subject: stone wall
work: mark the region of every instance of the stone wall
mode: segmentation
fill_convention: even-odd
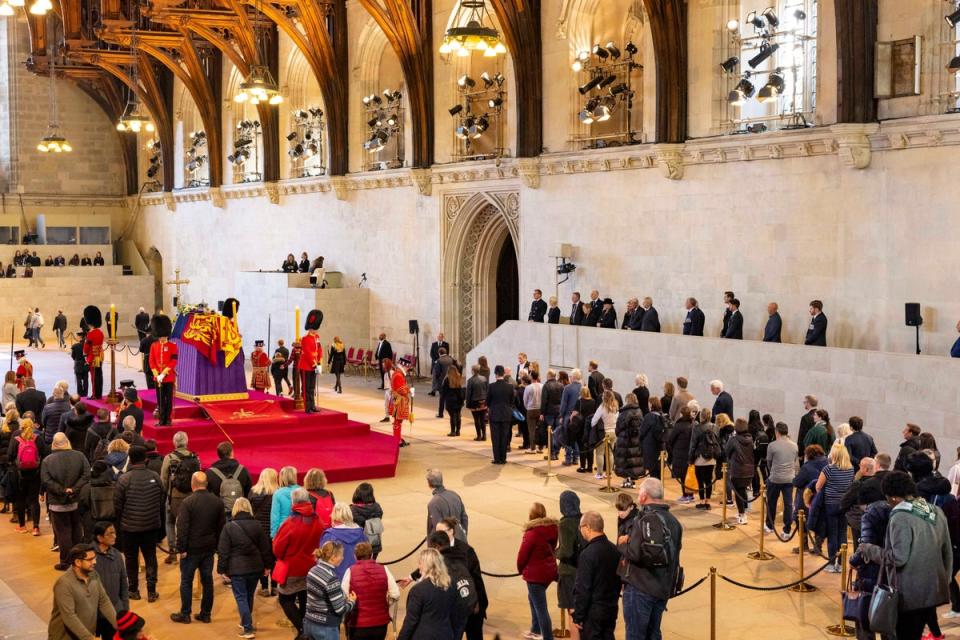
[[[796,438],[804,395],[813,393],[830,413],[835,427],[855,414],[865,419],[865,430],[874,436],[879,449],[896,455],[905,422],[917,423],[936,437],[939,450],[944,452],[944,466],[950,466],[951,453],[960,442],[955,426],[960,420],[960,399],[954,382],[959,364],[947,358],[880,353],[857,350],[726,340],[522,322],[506,323],[468,354],[467,363],[474,364],[480,355],[486,355],[491,367],[497,364],[515,367],[517,352],[524,350],[531,361],[539,361],[543,373],[548,366],[557,369],[581,368],[585,373],[589,360],[596,360],[601,373],[614,380],[614,388],[624,395],[634,389],[636,373],[647,374],[651,395],[663,395],[663,383],[682,375],[689,380],[688,388],[703,407],[712,407],[714,399],[709,390],[709,381],[720,378],[734,399],[736,417],[745,417],[752,408],[790,424],[792,437]]]

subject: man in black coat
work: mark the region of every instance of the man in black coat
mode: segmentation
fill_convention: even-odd
[[[592,398],[597,402],[598,406],[602,402],[603,382],[605,377],[598,369],[598,362],[591,360],[588,364],[588,376],[587,385]]]
[[[150,330],[150,323],[151,319],[149,314],[145,311],[144,307],[140,307],[138,313],[135,317],[134,324],[137,330],[138,335],[138,339],[142,341],[146,337]]]
[[[191,621],[192,597],[192,585],[195,572],[199,570],[202,589],[200,612],[193,617],[197,620],[209,624],[214,597],[213,584],[213,563],[221,532],[225,524],[225,515],[221,499],[207,490],[207,475],[201,471],[193,474],[191,481],[192,492],[181,504],[176,523],[177,549],[181,552],[180,611],[170,615],[171,621],[188,625]]]
[[[768,342],[781,343],[782,320],[778,310],[778,304],[774,302],[768,303],[768,319],[764,331],[763,342]]]
[[[543,323],[545,315],[547,311],[547,303],[542,298],[542,291],[536,288],[533,292],[533,299],[528,317],[528,321],[538,322]]]
[[[642,325],[642,321],[644,310],[640,306],[637,298],[632,298],[628,300],[626,310],[621,325],[621,329],[630,330],[640,330]]]
[[[46,396],[44,392],[40,391],[35,388],[35,381],[31,376],[24,380],[25,389],[16,395],[15,402],[16,408],[22,417],[28,410],[34,413],[35,421],[39,420],[46,404]]]
[[[818,404],[818,399],[813,395],[805,395],[803,405],[805,413],[801,418],[799,428],[797,441],[799,458],[802,460],[804,456],[804,450],[803,443],[807,433],[816,423],[816,417],[815,415]]]
[[[598,325],[602,328],[617,328],[617,316],[613,301],[611,298],[604,298],[602,305],[602,310]]]
[[[726,332],[723,337],[729,339],[743,339],[743,317],[739,310],[740,302],[737,298],[733,298],[728,304],[728,308],[730,315]]]
[[[585,317],[582,309],[581,296],[580,292],[574,292],[571,297],[571,302],[572,306],[569,323],[574,326],[583,324]]]
[[[685,306],[687,310],[687,314],[683,324],[683,335],[703,336],[705,321],[705,317],[702,311],[699,307],[696,298],[691,297],[686,300]]]
[[[148,602],[155,602],[159,597],[157,592],[158,566],[156,552],[156,544],[163,528],[162,517],[164,496],[159,474],[146,468],[146,449],[140,446],[132,446],[129,450],[129,468],[117,481],[114,503],[115,514],[122,536],[127,575],[129,582],[129,597],[132,601],[141,599],[139,588],[139,555],[143,554],[145,564]]]
[[[902,433],[904,440],[899,446],[899,452],[894,465],[894,470],[909,472],[906,464],[909,456],[915,452],[920,450],[920,441],[919,436],[921,432],[921,427],[915,424],[907,423]]]
[[[854,469],[859,469],[860,461],[864,458],[871,458],[877,455],[878,451],[873,438],[868,434],[863,432],[863,419],[858,416],[853,416],[848,419],[848,423],[853,431],[844,440],[844,444],[849,453]]]
[[[728,328],[730,317],[732,313],[729,307],[729,302],[735,298],[735,295],[733,291],[724,291],[724,303],[725,309],[722,321],[722,328],[720,333],[720,337],[725,337]]]
[[[599,296],[599,292],[596,290],[592,290],[590,294],[590,303],[591,309],[584,321],[585,326],[597,326],[603,311],[603,301]]]
[[[431,390],[428,395],[435,396],[439,389],[442,382],[442,378],[438,379],[436,372],[437,362],[440,357],[440,349],[444,349],[447,354],[450,350],[449,344],[445,339],[444,333],[438,333],[436,341],[431,344],[430,351],[432,382]]]
[[[235,459],[233,446],[228,440],[218,444],[217,451],[218,460],[211,465],[207,470],[208,485],[207,490],[215,496],[221,496],[221,486],[224,480],[235,477],[241,486],[242,495],[233,497],[248,497],[252,484],[251,478],[246,468]],[[222,479],[216,472],[223,474]],[[226,514],[228,518],[230,514]]]
[[[506,464],[506,458],[507,450],[510,440],[511,425],[513,420],[514,398],[514,386],[504,380],[504,366],[496,365],[494,372],[496,380],[488,386],[487,396],[486,400],[489,414],[493,457],[492,464]]]
[[[586,542],[578,557],[574,591],[574,607],[572,615],[573,622],[581,632],[581,640],[613,640],[618,614],[618,603],[622,584],[617,572],[620,556],[616,546],[605,536],[603,518],[598,512],[590,511],[581,516],[579,531]]]
[[[652,298],[648,297],[645,297],[641,306],[643,312],[641,330],[649,332],[660,332],[661,329],[657,310],[652,305]]]
[[[734,405],[732,396],[724,390],[723,382],[719,380],[713,380],[710,384],[711,393],[717,397],[712,409],[713,420],[715,421],[720,413],[725,413],[731,421],[734,419]]]
[[[383,380],[385,371],[384,370],[383,363],[385,359],[391,359],[392,361],[394,355],[391,344],[387,341],[385,333],[381,332],[379,335],[378,343],[375,352],[374,357],[377,362],[380,375],[380,383],[379,390],[384,390],[384,384]]]
[[[804,344],[811,346],[827,346],[826,338],[826,334],[828,322],[827,318],[822,312],[823,303],[819,300],[814,300],[809,303],[809,313],[812,317],[810,324],[807,331]]]
[[[136,422],[135,432],[139,435],[142,431],[144,417],[144,413],[142,409],[136,405],[138,398],[138,394],[136,388],[129,387],[123,391],[124,398],[120,406],[120,410],[117,417],[117,424],[122,426],[124,419],[128,416],[133,416]]]
[[[58,309],[58,313],[54,320],[53,326],[53,330],[58,339],[59,347],[62,349],[66,347],[66,343],[64,337],[67,327],[67,319],[62,310]]]

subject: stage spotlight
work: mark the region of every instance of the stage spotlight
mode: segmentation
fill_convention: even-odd
[[[773,7],[768,7],[761,13],[762,17],[766,19],[767,23],[773,28],[778,27],[780,23],[778,15]]]
[[[315,118],[319,118],[323,116],[323,112],[321,109],[317,108],[310,108],[309,111],[310,115]]]
[[[468,128],[470,136],[475,139],[480,138],[489,126],[489,121],[485,116],[481,116]]]
[[[234,145],[236,149],[241,149],[249,145],[253,141],[248,138],[242,138],[235,141]]]
[[[784,79],[779,70],[770,74],[767,82],[760,90],[757,98],[759,102],[764,103],[775,99],[782,94],[785,84]]]
[[[318,144],[315,141],[307,146],[306,152],[308,156],[313,156],[318,152],[319,148]]]
[[[477,82],[465,74],[458,79],[458,83],[459,87],[464,88],[474,88]]]
[[[754,123],[756,124],[751,124],[746,127],[746,131],[750,133],[761,133],[767,131],[767,125],[763,123]]]
[[[389,116],[387,120],[387,124],[392,127],[392,126],[396,126],[399,120],[398,115],[394,113]]]
[[[806,12],[801,8],[797,8],[793,14],[795,19],[799,21],[805,20],[807,16]]]
[[[609,54],[612,59],[615,60],[619,59],[621,56],[621,51],[615,45],[612,41],[607,43],[605,47]]]
[[[764,40],[760,47],[760,51],[752,58],[747,62],[751,68],[755,68],[779,49],[779,43],[770,44]]]
[[[752,11],[747,15],[746,22],[754,26],[755,29],[762,29],[764,25],[763,19],[758,15],[756,11]]]
[[[371,96],[367,95],[369,96],[364,96],[362,99],[363,104],[365,105],[369,105],[371,101]]]
[[[592,53],[602,60],[605,60],[610,57],[610,53],[603,47],[597,44],[592,47]]]
[[[625,83],[619,83],[610,89],[611,96],[615,96],[619,95],[628,91],[628,85]]]
[[[377,117],[376,116],[367,121],[368,128],[369,127],[376,127],[379,121]]]
[[[584,95],[598,86],[603,80],[603,76],[596,76],[588,82],[579,88],[578,90],[581,95]]]
[[[457,104],[448,109],[448,111],[451,116],[455,116],[461,112],[463,111],[463,105],[459,104]]]
[[[575,59],[571,66],[574,72],[578,72],[582,71],[583,67],[582,63],[579,59]]]
[[[483,82],[486,89],[490,89],[494,85],[494,81],[490,77],[488,72],[483,72],[480,77],[481,81]]]
[[[722,62],[720,66],[726,73],[730,73],[734,71],[739,63],[739,59],[737,56],[733,56]]]
[[[951,28],[955,28],[960,21],[960,6],[956,10],[944,17],[948,24]]]
[[[503,97],[496,97],[488,100],[488,107],[492,109],[496,109],[502,106],[503,102]]]
[[[455,133],[457,137],[463,139],[467,139],[469,135],[468,128],[463,124],[461,124],[456,128]]]
[[[728,103],[734,106],[740,106],[744,104],[746,100],[754,95],[755,89],[754,85],[749,81],[748,76],[744,76],[732,91],[728,94]]]
[[[636,45],[631,41],[625,46],[625,50],[628,55],[632,57],[638,53],[638,49]]]
[[[307,118],[308,117],[308,113],[306,111],[302,110],[298,110],[293,113],[294,117],[294,118],[302,120]]]
[[[610,119],[612,110],[612,105],[616,103],[611,98],[601,101],[595,108],[593,112],[595,122],[603,122]]]
[[[598,86],[601,89],[605,88],[611,84],[616,80],[616,74],[610,74],[604,78]]]
[[[960,71],[960,56],[954,56],[950,61],[947,66],[947,70],[952,73],[956,73],[956,72]]]
[[[727,22],[727,29],[731,32],[737,32],[740,25],[738,19],[732,19]]]
[[[289,133],[286,137],[287,141],[293,141],[297,136],[297,132],[293,132]]]
[[[499,86],[501,86],[504,84],[505,78],[502,73],[498,72],[494,75],[493,79],[495,83]]]

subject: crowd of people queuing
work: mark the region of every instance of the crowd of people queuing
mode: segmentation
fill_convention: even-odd
[[[766,487],[766,533],[779,535],[775,517],[782,511],[782,533],[789,536],[802,509],[812,540],[801,540],[796,552],[822,554],[836,573],[850,526],[857,586],[867,593],[882,578],[884,565],[894,568],[901,592],[897,639],[943,638],[936,607],[951,602],[943,618],[960,618],[956,545],[960,543],[959,460],[944,478],[935,437],[911,423],[896,454],[879,452],[860,417],[836,426],[815,396],[805,396],[796,441],[787,425],[755,410],[736,418],[733,398],[719,379],[709,383],[713,406],[704,408],[682,376],[664,385],[662,396],[651,391],[642,372],[631,392],[621,395],[593,361],[583,373],[547,371],[541,384],[539,366],[520,353],[515,372],[480,360],[464,382],[460,364],[451,358],[438,385],[441,407],[454,414],[462,404],[473,413],[477,439],[485,440],[489,418],[494,463],[504,463],[513,438],[521,439],[520,452],[553,456],[585,473],[614,474],[637,492],[618,494],[616,529],[597,511],[581,512],[579,495],[569,490],[560,494],[557,519],[541,501],[532,504],[519,543],[515,568],[527,587],[531,621],[525,639],[552,639],[549,587],[556,582],[556,604],[568,613],[579,638],[612,639],[622,606],[627,638],[657,639],[668,600],[682,588],[682,525],[664,499],[661,453],[681,494],[677,504],[710,510],[712,491],[727,470],[727,486],[718,488],[744,525],[762,482]],[[104,408],[94,412],[61,380],[47,398],[29,378],[20,391],[5,396],[0,434],[0,491],[16,532],[39,537],[44,503],[58,553],[50,638],[143,638],[144,619],[130,610],[140,599],[157,602],[160,564],[180,568],[179,604],[169,618],[180,624],[211,623],[216,579],[229,586],[236,603],[241,638],[255,638],[254,597],[275,597],[298,639],[337,639],[343,626],[351,639],[385,638],[392,620],[402,640],[481,639],[489,605],[479,555],[468,542],[470,521],[462,498],[444,485],[440,469],[428,470],[427,540],[412,574],[396,577],[376,559],[382,551],[385,515],[370,483],[359,483],[349,501],[336,500],[321,469],[264,469],[254,481],[227,441],[217,446],[217,460],[201,462],[183,431],[172,435],[173,452],[161,457],[155,441],[141,437],[143,410],[135,389],[127,389],[115,420]],[[858,638],[874,638],[867,620],[857,621]],[[403,588],[409,588],[403,619],[399,620],[397,605]],[[194,579],[199,572],[200,609],[194,611]],[[451,416],[451,435],[459,435],[459,419]],[[611,465],[596,451],[612,450]]]

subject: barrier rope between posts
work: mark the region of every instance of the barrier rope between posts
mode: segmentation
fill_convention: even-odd
[[[670,598],[676,598],[681,596],[695,589],[705,582],[709,578],[709,574],[704,576],[697,581],[691,585],[681,590],[672,596]]]
[[[398,559],[386,562],[377,562],[384,566],[393,565],[405,560],[411,556],[417,551],[426,543],[427,539],[425,536],[412,550]]]
[[[522,574],[519,573],[503,574],[492,573],[485,571],[481,570],[481,574],[488,577],[497,578],[509,578],[518,577]]]
[[[780,541],[784,543],[788,543],[796,536],[798,531],[799,531],[799,527],[794,527],[790,535],[786,537],[783,536],[778,533],[776,534]]]
[[[819,568],[808,575],[788,584],[765,587],[745,584],[721,574],[718,576],[723,580],[735,586],[750,590],[761,591],[777,591],[787,589],[803,583],[819,574],[832,564],[829,560]]]

